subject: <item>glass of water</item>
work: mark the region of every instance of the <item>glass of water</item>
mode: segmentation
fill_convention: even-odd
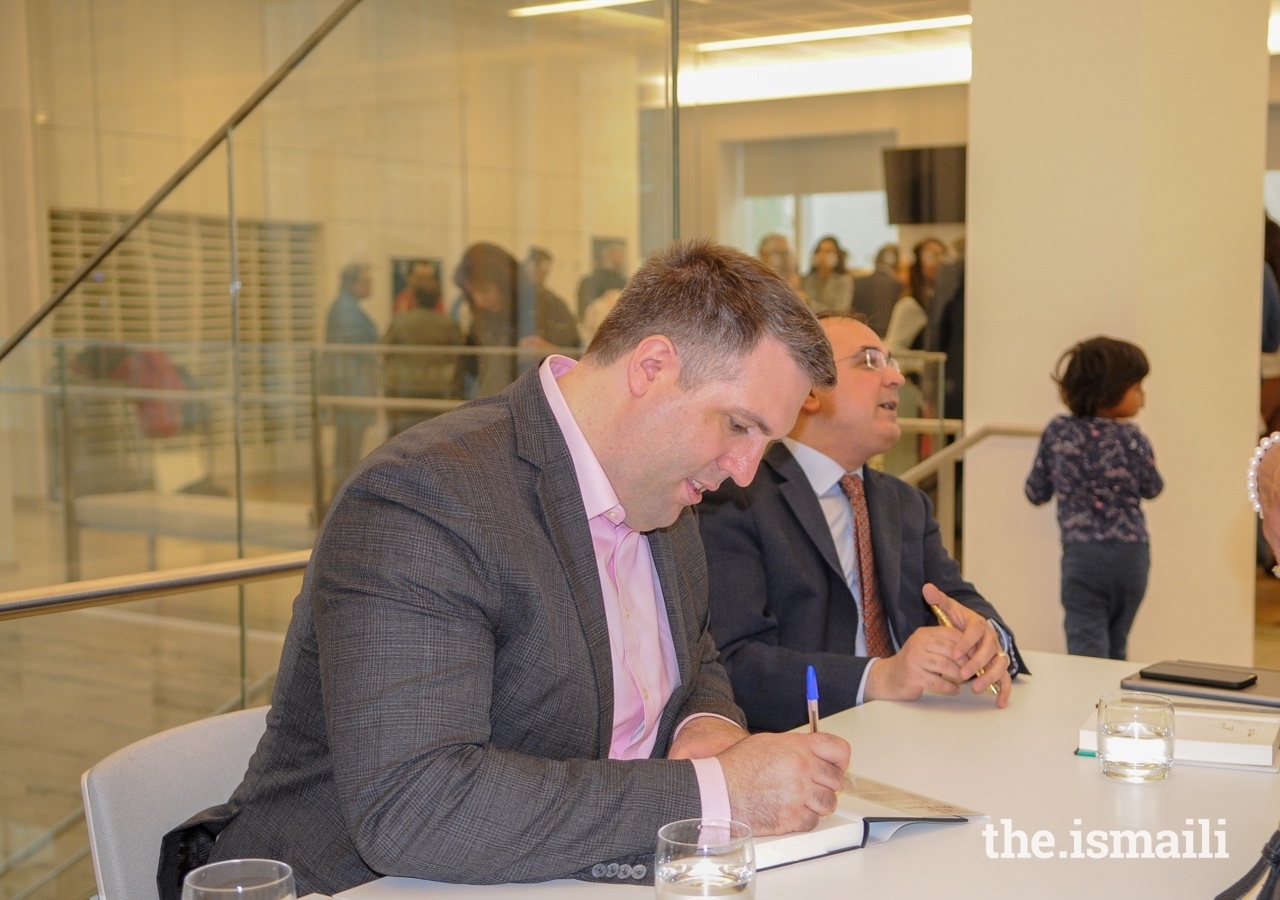
[[[745,824],[737,821],[715,819],[690,819],[670,823],[659,829],[655,859],[655,883],[657,898],[696,897],[754,897],[755,857],[751,828]]]
[[[1174,747],[1174,710],[1172,701],[1163,695],[1129,691],[1104,694],[1099,703],[1097,754],[1103,774],[1108,777],[1131,782],[1143,782],[1161,780],[1167,777],[1171,769]]]
[[[296,900],[295,883],[292,868],[283,862],[263,859],[236,859],[205,865],[189,872],[184,880],[182,900]]]

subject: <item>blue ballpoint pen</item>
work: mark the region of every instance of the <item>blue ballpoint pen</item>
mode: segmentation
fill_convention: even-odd
[[[818,733],[818,702],[819,698],[815,668],[811,665],[807,667],[806,680],[807,709],[811,733]]]

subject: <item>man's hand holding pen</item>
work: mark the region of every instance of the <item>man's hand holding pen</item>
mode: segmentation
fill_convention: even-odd
[[[926,584],[923,589],[924,602],[941,611],[940,623],[959,631],[959,637],[953,646],[950,658],[959,665],[959,683],[971,680],[971,689],[976,693],[989,689],[996,694],[996,702],[999,709],[1007,706],[1012,684],[1009,668],[1009,656],[1004,651],[993,626],[983,617],[949,597],[932,584]]]
[[[955,601],[931,584],[924,586],[924,602],[940,607],[951,626],[917,628],[892,657],[877,659],[868,676],[864,699],[916,700],[925,692],[949,695],[958,694],[961,684],[972,678],[971,689],[978,693],[994,686],[1000,691],[995,701],[1000,708],[1007,706],[1011,685],[1007,658],[991,625],[982,617]]]

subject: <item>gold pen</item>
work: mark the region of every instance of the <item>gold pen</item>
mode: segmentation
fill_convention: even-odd
[[[955,628],[942,608],[935,604],[931,604],[930,607],[937,620],[942,627]],[[1000,691],[998,684],[995,683],[988,685],[988,690],[995,696],[999,697]],[[985,667],[980,667],[976,673],[979,677],[985,675]]]

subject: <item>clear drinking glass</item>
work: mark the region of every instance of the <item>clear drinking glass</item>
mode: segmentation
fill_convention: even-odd
[[[209,864],[191,871],[184,880],[182,900],[297,900],[292,867],[282,862],[263,859],[238,859]]]
[[[1129,691],[1104,694],[1099,703],[1097,754],[1103,774],[1108,777],[1131,782],[1143,782],[1161,780],[1167,777],[1171,769],[1174,747],[1174,710],[1172,701],[1163,695]]]
[[[751,828],[743,823],[729,820],[707,819],[690,819],[670,823],[659,829],[655,859],[655,878],[656,894],[659,899],[681,897],[754,897],[755,857]]]

